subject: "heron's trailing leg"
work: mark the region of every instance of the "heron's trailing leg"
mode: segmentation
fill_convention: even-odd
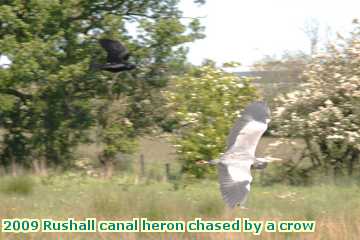
[[[252,168],[257,169],[265,169],[267,167],[268,163],[269,162],[263,161],[263,158],[256,158],[253,164],[252,163]]]
[[[209,161],[205,160],[200,160],[195,163],[199,165],[208,164],[215,165],[219,163],[219,159],[214,159],[216,160],[207,160]]]
[[[198,165],[210,164],[209,163],[209,161],[204,160],[200,160],[195,163]]]

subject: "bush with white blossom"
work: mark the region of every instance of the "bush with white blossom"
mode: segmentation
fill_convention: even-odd
[[[326,53],[316,56],[308,66],[304,73],[306,81],[299,90],[278,98],[278,107],[274,113],[275,127],[273,134],[286,138],[302,138],[306,145],[303,160],[308,163],[302,165],[302,171],[308,175],[317,172],[330,176],[360,176],[360,61],[360,25],[355,21],[355,27],[349,38],[341,38],[334,44],[328,47]],[[289,169],[301,168],[299,162],[290,162],[286,164],[293,166]]]

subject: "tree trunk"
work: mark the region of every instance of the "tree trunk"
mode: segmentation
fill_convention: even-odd
[[[141,178],[144,178],[145,176],[145,163],[144,156],[142,153],[140,156],[140,174]]]
[[[342,173],[342,167],[343,167],[341,162],[340,161],[342,160],[336,159],[335,165],[334,165],[333,169],[334,179],[335,183],[338,183],[342,176],[343,176]]]
[[[348,161],[348,165],[347,168],[348,172],[348,176],[352,176],[353,174],[354,164],[357,158],[359,157],[357,152],[353,152],[352,155]]]
[[[40,175],[41,171],[40,168],[40,164],[38,159],[36,159],[32,161],[32,165],[33,173],[36,175]]]
[[[11,158],[11,175],[14,177],[18,176],[17,175],[17,166],[14,158]]]
[[[41,176],[47,176],[47,163],[45,158],[40,158],[40,172]]]
[[[104,163],[104,177],[107,178],[111,178],[113,175],[114,165],[112,160],[111,159],[107,159]]]
[[[101,153],[99,156],[99,160],[103,166],[103,177],[106,178],[111,178],[113,174],[114,166],[113,160],[107,156],[104,156],[104,153]]]
[[[171,179],[170,164],[171,163],[166,163],[165,166],[166,177],[166,181],[172,180]]]
[[[38,158],[32,162],[33,170],[34,174],[41,176],[47,176],[47,168],[46,159],[42,157],[40,157]]]

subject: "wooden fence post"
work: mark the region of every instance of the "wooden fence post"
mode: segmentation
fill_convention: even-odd
[[[142,153],[140,156],[140,175],[141,177],[145,177],[145,165],[144,156]]]
[[[170,168],[170,163],[166,163],[165,166],[166,176],[166,180],[169,181],[171,177]]]

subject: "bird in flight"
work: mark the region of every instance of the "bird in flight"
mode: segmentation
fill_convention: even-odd
[[[208,161],[201,161],[197,163],[203,163],[216,164],[218,168],[218,172],[221,192],[223,198],[225,202],[229,207],[234,208],[238,203],[242,207],[245,203],[250,189],[250,185],[252,181],[251,171],[251,167],[258,169],[263,169],[267,166],[267,162],[273,161],[282,159],[269,157],[270,158],[255,158],[255,151],[261,137],[266,130],[270,121],[270,111],[266,103],[261,101],[251,103],[247,106],[230,131],[227,141],[227,147],[226,151],[219,159]]]
[[[103,49],[104,48],[107,53],[107,62],[104,64],[99,64],[95,63],[91,65],[91,69],[99,69],[116,73],[117,72],[125,71],[135,69],[136,65],[128,62],[130,55],[126,47],[120,42],[115,40],[105,39],[100,39],[99,42]]]

